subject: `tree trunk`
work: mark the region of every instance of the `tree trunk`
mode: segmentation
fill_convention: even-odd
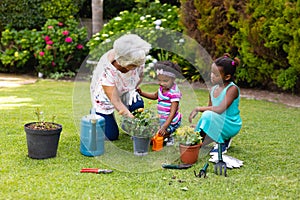
[[[93,35],[97,33],[102,29],[103,23],[103,1],[105,0],[92,0],[92,33]]]

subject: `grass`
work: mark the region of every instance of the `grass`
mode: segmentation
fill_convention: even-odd
[[[153,152],[143,158],[133,156],[131,139],[122,133],[119,140],[112,143],[106,142],[105,154],[96,158],[82,156],[79,151],[80,135],[79,122],[81,117],[89,113],[90,99],[88,95],[88,84],[56,81],[43,80],[31,85],[25,85],[15,88],[0,88],[0,142],[0,199],[299,199],[299,184],[300,170],[299,153],[300,112],[299,108],[293,108],[264,101],[242,99],[240,107],[243,124],[242,130],[233,140],[232,146],[227,154],[244,161],[244,166],[239,169],[228,170],[228,177],[218,176],[213,173],[213,164],[210,163],[206,179],[194,177],[193,170],[199,171],[209,157],[203,154],[192,168],[185,170],[167,170],[160,167],[164,161],[176,161],[177,151],[171,150],[167,153]],[[46,119],[51,119],[52,115],[57,115],[56,122],[64,125],[60,140],[57,157],[43,160],[30,159],[27,155],[26,137],[22,126],[28,122],[35,121],[34,111],[37,106],[45,113]],[[187,117],[192,108],[197,104],[206,105],[208,95],[207,91],[199,90],[192,91],[189,87],[182,87],[184,95],[181,105],[181,110],[184,115],[184,123],[187,123]],[[80,174],[80,169],[86,167],[114,169],[113,174]],[[157,86],[143,85],[144,89],[148,91],[155,91]],[[195,123],[200,116],[196,116]],[[147,106],[155,106],[155,103]]]

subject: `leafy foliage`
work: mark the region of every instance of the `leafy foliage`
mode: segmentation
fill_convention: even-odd
[[[156,116],[154,112],[148,109],[146,109],[140,108],[133,112],[134,118],[124,117],[122,117],[122,123],[124,127],[124,131],[125,129],[129,134],[133,136],[144,137],[153,137],[158,129],[159,127],[159,120],[157,116]]]
[[[74,18],[70,18],[64,23],[54,19],[49,19],[45,24],[41,31],[24,29],[26,30],[17,31],[9,26],[2,32],[1,45],[3,48],[3,52],[0,56],[1,61],[5,68],[1,71],[14,71],[15,68],[22,68],[31,59],[35,59],[36,70],[47,76],[49,76],[54,73],[66,73],[75,72],[86,54],[86,50],[85,48],[87,33],[85,28],[78,28],[78,24]]]
[[[193,145],[200,144],[201,142],[202,136],[201,138],[200,132],[195,132],[194,128],[193,128],[189,126],[183,126],[176,129],[176,130],[173,134],[177,143],[178,141],[181,144],[192,146]]]

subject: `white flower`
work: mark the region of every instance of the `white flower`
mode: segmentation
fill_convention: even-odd
[[[143,16],[141,16],[140,19],[142,21],[146,18]]]
[[[120,17],[115,17],[114,19],[117,21],[121,21],[123,19]]]
[[[105,37],[109,37],[109,35],[107,34],[103,34],[100,36]]]
[[[150,15],[146,15],[146,18],[150,18],[152,16]]]
[[[147,65],[151,68],[154,67],[154,63],[152,62]]]
[[[185,41],[182,37],[179,41],[179,43],[184,43]]]
[[[157,59],[153,59],[152,63],[156,63],[157,61]]]
[[[152,59],[152,56],[151,55],[147,55],[146,58],[146,60],[148,60]]]
[[[156,27],[155,25],[155,29],[159,30],[160,28],[161,27],[157,25]]]
[[[107,43],[111,42],[111,39],[107,39],[106,38],[105,43]]]
[[[100,40],[100,38],[99,37],[95,37],[94,40]]]
[[[153,22],[156,26],[160,26],[162,22],[163,21],[159,19]]]

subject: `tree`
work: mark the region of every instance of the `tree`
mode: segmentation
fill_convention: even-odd
[[[96,33],[100,32],[101,29],[103,25],[103,4],[104,0],[92,0],[92,34],[96,34]]]

